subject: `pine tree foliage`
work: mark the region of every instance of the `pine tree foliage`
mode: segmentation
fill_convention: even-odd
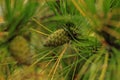
[[[20,79],[25,80],[29,77],[35,77],[29,80],[35,80],[39,79],[44,80],[44,79],[49,80],[119,80],[120,72],[120,55],[119,57],[120,49],[120,0],[44,0],[46,1],[38,0],[2,0],[0,1],[2,8],[5,25],[0,26],[0,80],[14,79],[12,76],[22,77],[21,78],[14,78],[19,80]],[[40,75],[46,75],[43,79],[37,77]],[[21,75],[20,71],[24,73],[23,76],[19,76]],[[23,66],[27,66],[27,69],[23,69]],[[31,74],[27,75],[30,71]],[[41,3],[39,7],[38,3]],[[36,43],[32,43],[33,40]],[[19,70],[17,73],[16,71],[17,69]],[[36,34],[39,35],[41,36],[36,36]],[[20,68],[24,70],[18,69]],[[42,74],[45,72],[46,74]]]

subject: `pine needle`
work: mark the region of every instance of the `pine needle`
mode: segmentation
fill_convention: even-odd
[[[105,55],[105,58],[102,71],[100,76],[99,80],[104,80],[106,71],[108,66],[108,58],[109,56],[107,52]]]
[[[49,77],[52,72],[53,72],[51,79],[52,80],[53,80],[55,74],[59,64],[61,59],[67,48],[68,44],[66,44],[65,43],[64,48],[60,54],[60,55],[52,68],[49,74]]]
[[[41,34],[47,36],[49,36],[49,34],[44,33],[35,29],[31,28],[30,30]]]
[[[32,20],[36,22],[38,25],[42,27],[46,30],[50,32],[54,32],[52,31],[45,26],[43,25],[35,19],[33,17]]]

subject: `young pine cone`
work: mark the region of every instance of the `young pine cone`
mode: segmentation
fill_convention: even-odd
[[[70,41],[70,37],[68,36],[68,32],[63,29],[60,29],[54,32],[54,33],[49,36],[45,42],[44,46],[49,47],[54,47],[62,45],[69,42]]]
[[[19,64],[31,64],[33,59],[32,58],[33,54],[30,52],[30,48],[28,43],[26,39],[22,36],[17,36],[14,38],[13,39],[10,43],[9,45],[9,49],[11,53],[11,54],[15,59],[18,63]]]

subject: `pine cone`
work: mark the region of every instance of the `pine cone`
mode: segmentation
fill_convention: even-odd
[[[54,32],[54,33],[49,36],[45,42],[44,46],[48,47],[52,46],[50,47],[54,47],[62,45],[69,42],[70,41],[70,37],[68,35],[68,31],[67,33],[64,29],[60,29]]]
[[[14,38],[13,39],[10,43],[9,45],[9,49],[13,57],[17,60],[19,64],[31,64],[31,63],[33,59],[32,58],[33,54],[31,53],[30,52],[30,48],[26,39],[22,36],[17,36]]]
[[[79,28],[74,26],[75,27],[70,27],[69,30],[70,34],[68,35],[71,36],[71,40],[78,39],[78,37],[80,34]]]
[[[72,39],[70,40],[78,39],[79,34],[80,36],[80,31],[79,27],[76,27],[74,23],[70,22],[67,22],[65,25],[67,33],[68,31],[68,36]]]

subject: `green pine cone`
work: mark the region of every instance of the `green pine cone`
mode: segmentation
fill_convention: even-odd
[[[49,47],[54,47],[62,45],[69,42],[70,41],[70,37],[68,35],[68,31],[67,33],[64,29],[60,29],[54,32],[54,33],[49,36],[45,42],[44,46]]]
[[[77,27],[74,23],[70,22],[67,22],[65,25],[66,28],[64,29],[68,32],[68,36],[72,39],[71,40],[77,39],[78,41],[78,36],[80,35],[80,31],[79,27]]]
[[[71,39],[74,39],[72,38],[77,39],[78,39],[79,34],[80,36],[79,29],[78,27],[70,27]]]
[[[22,36],[16,36],[15,39],[14,37],[12,41],[11,41],[9,45],[9,49],[13,57],[17,60],[18,64],[31,64],[31,63],[33,59],[32,58],[33,54],[30,52],[30,48],[26,39]]]

